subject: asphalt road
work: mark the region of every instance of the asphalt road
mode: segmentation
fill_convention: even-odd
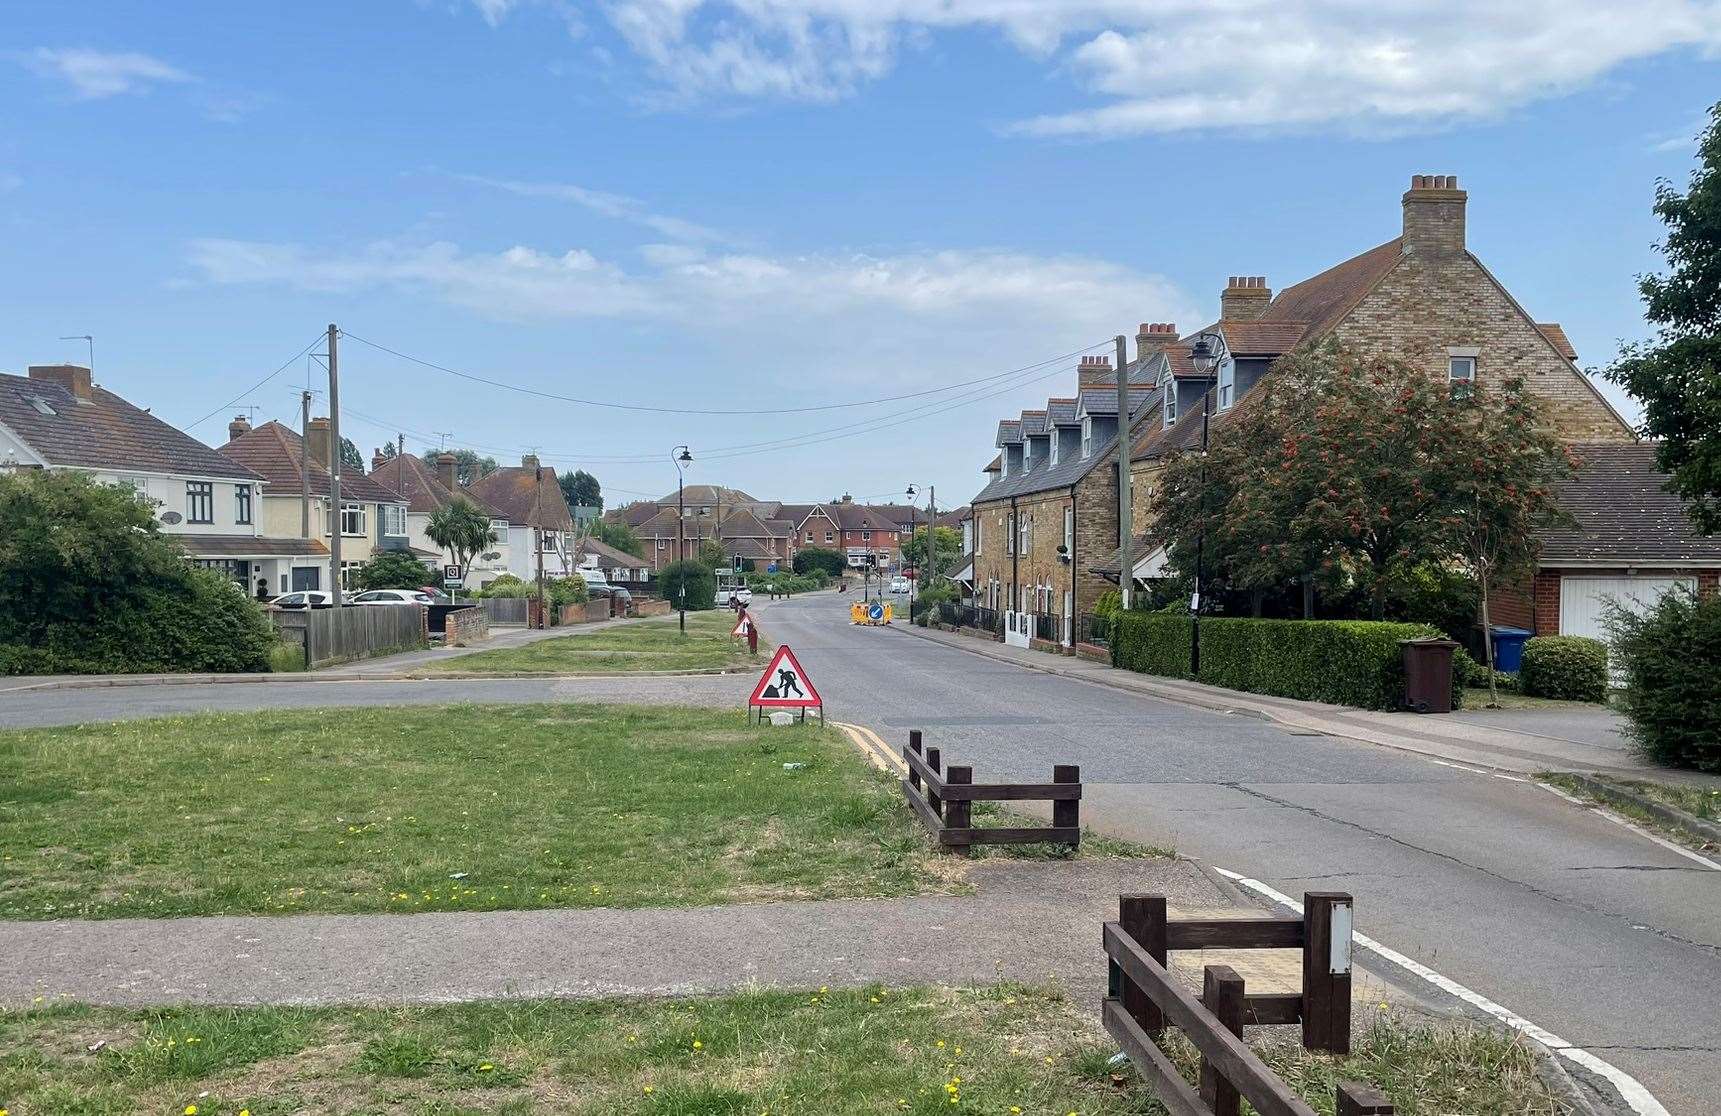
[[[836,718],[868,725],[895,747],[919,727],[949,762],[971,763],[977,781],[1047,779],[1053,762],[1079,762],[1088,791],[1083,820],[1103,831],[1162,845],[1300,897],[1305,890],[1346,890],[1355,897],[1357,930],[1636,1076],[1670,1112],[1695,1116],[1721,1111],[1721,875],[1530,784],[1448,767],[1413,754],[1327,737],[1296,736],[1262,721],[1201,711],[1006,664],[888,629],[850,627],[843,604],[817,595],[772,607],[763,630],[792,646]]]
[[[854,628],[847,623],[846,599],[819,593],[759,609],[769,638],[792,645],[836,718],[866,725],[896,746],[916,727],[952,761],[973,764],[977,780],[1046,779],[1053,763],[1079,762],[1088,791],[1083,820],[1103,831],[1166,846],[1298,897],[1305,890],[1343,890],[1355,895],[1357,930],[1635,1076],[1673,1114],[1721,1111],[1721,876],[1530,784],[1452,768],[1413,754],[1327,737],[1298,736],[1258,720],[1199,710],[1002,663],[888,629]],[[564,681],[273,683],[0,694],[0,725],[60,724],[197,710],[447,701],[610,700],[742,703],[748,680],[733,677]]]

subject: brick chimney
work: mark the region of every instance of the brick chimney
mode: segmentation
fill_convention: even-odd
[[[1085,390],[1105,384],[1116,384],[1109,356],[1082,356],[1078,366],[1078,390]]]
[[[437,476],[442,485],[451,492],[458,492],[457,471],[457,457],[452,453],[444,451],[436,459]]]
[[[1409,254],[1435,256],[1456,254],[1465,251],[1465,218],[1467,193],[1459,188],[1456,175],[1417,175],[1412,178],[1410,188],[1403,196],[1403,251]]]
[[[374,472],[385,464],[388,459],[384,457],[379,447],[373,450],[373,456],[371,464],[371,471]]]
[[[306,449],[310,461],[314,464],[322,467],[327,470],[331,469],[330,447],[331,443],[330,423],[328,417],[313,417],[310,421],[305,435]]]
[[[27,372],[29,379],[57,384],[70,392],[79,403],[93,403],[93,392],[90,369],[82,366],[63,364],[61,365],[29,366]]]
[[[1245,321],[1257,319],[1264,313],[1271,301],[1272,294],[1263,276],[1231,276],[1221,296],[1221,320],[1232,321]]]
[[[524,454],[521,460],[522,464],[522,468],[536,469],[540,467],[540,462],[537,454]]]
[[[1141,361],[1152,355],[1169,347],[1177,342],[1178,335],[1175,323],[1162,322],[1160,323],[1142,323],[1136,336],[1137,352],[1137,360]]]
[[[235,416],[228,426],[230,441],[236,440],[251,430],[251,426],[246,415],[241,414]]]

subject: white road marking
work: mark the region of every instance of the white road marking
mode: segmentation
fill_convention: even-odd
[[[1360,933],[1353,933],[1354,940],[1381,957],[1486,1013],[1565,1058],[1608,1080],[1634,1112],[1642,1116],[1671,1116],[1641,1083],[1627,1073],[1584,1049],[1577,1047],[1486,997],[1456,982]],[[1304,910],[1301,903],[1261,882],[1217,866],[1213,867],[1226,878],[1300,914]]]
[[[1594,804],[1546,783],[1537,783],[1541,788],[1579,807],[1602,817],[1666,849],[1695,862],[1711,870],[1721,871],[1721,864],[1699,853],[1660,836],[1636,824],[1627,818],[1601,806]]]
[[[1429,757],[1429,762],[1439,765],[1460,770],[1475,774],[1485,775],[1511,782],[1529,782],[1530,780],[1519,776],[1506,774],[1502,772],[1484,767],[1470,765]]]

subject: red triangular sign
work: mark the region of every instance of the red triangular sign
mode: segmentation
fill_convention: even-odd
[[[748,614],[743,609],[739,614],[737,622],[731,633],[732,637],[741,637],[747,634],[750,621]]]
[[[822,700],[788,645],[780,645],[756,685],[749,700],[749,706],[799,708],[822,706]]]

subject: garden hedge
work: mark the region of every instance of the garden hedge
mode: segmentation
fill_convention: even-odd
[[[1721,678],[1721,593],[1712,591],[1700,597],[1685,590],[1666,593],[1646,615],[1638,616],[1615,607],[1607,616],[1614,638],[1613,647],[1625,681],[1619,703],[1628,720],[1630,731],[1648,758],[1662,764],[1721,774],[1721,701],[1716,700],[1717,680]]]
[[[1532,637],[1525,644],[1519,673],[1523,692],[1531,696],[1601,703],[1606,701],[1609,682],[1607,646],[1601,641],[1577,636]]]
[[[1437,630],[1427,625],[1365,621],[1319,621],[1236,618],[1204,618],[1201,623],[1201,661],[1198,681],[1242,691],[1375,709],[1396,710],[1402,706],[1404,680],[1402,640],[1441,637]],[[1119,616],[1112,646],[1114,666],[1167,677],[1189,678],[1193,624],[1181,614],[1126,611]],[[1454,671],[1454,706],[1461,700],[1462,683]]]

